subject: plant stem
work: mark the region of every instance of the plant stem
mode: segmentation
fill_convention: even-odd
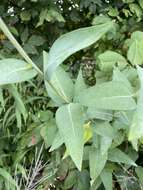
[[[0,18],[0,28],[7,37],[11,42],[20,54],[25,60],[27,62],[32,65],[32,66],[40,75],[44,77],[44,74],[37,66],[28,55],[17,41],[8,28],[1,17]],[[51,87],[61,99],[62,99],[67,103],[69,103],[57,90],[52,84],[50,81],[47,81],[48,83]]]
[[[14,37],[11,33],[8,28],[0,16],[0,27],[3,32],[11,42],[17,50],[26,61],[27,62],[31,64],[40,75],[44,75],[43,73],[36,65],[27,54],[21,46]]]

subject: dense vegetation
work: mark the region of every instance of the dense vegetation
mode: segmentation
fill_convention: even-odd
[[[0,0],[0,111],[0,189],[11,190],[102,190],[143,190],[143,185],[143,71],[142,67],[143,61],[143,0]]]

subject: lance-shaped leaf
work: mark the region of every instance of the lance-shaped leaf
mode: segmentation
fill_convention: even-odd
[[[63,106],[58,109],[56,113],[56,122],[61,136],[64,140],[64,142],[71,157],[78,169],[81,170],[83,153],[84,139],[84,131],[83,126],[84,122],[83,115],[83,111],[82,106],[81,106],[78,104],[71,103],[67,105],[65,105]]]
[[[48,94],[53,101],[58,105],[61,105],[65,103],[70,103],[72,100],[74,92],[74,86],[72,81],[68,74],[64,71],[64,69],[60,67],[56,68],[56,70],[52,77],[50,81],[47,80],[46,67],[46,59],[47,61],[49,56],[47,52],[45,52],[43,53],[44,63],[44,68],[45,80],[45,84]]]
[[[54,139],[51,147],[49,151],[50,152],[51,152],[58,148],[64,143],[63,139],[60,134],[58,130],[56,134],[55,133],[55,138]]]
[[[140,88],[137,104],[137,108],[134,114],[132,122],[129,133],[129,140],[132,140],[130,141],[138,139],[143,136],[143,69],[138,66],[137,71],[139,76],[140,82]]]
[[[100,150],[101,149],[93,148],[92,148],[89,153],[89,161],[90,171],[90,175],[92,180],[96,180],[97,178],[98,177],[105,166],[107,159],[107,152],[103,155]]]
[[[133,166],[137,166],[135,162],[126,154],[119,149],[117,148],[113,149],[112,148],[109,152],[108,156],[108,160],[112,161],[113,162],[122,163]]]
[[[98,119],[107,121],[111,121],[113,119],[113,115],[112,111],[108,110],[97,109],[95,106],[90,106],[92,107],[88,107],[87,112],[87,116],[91,119]]]
[[[86,83],[85,85],[84,80],[82,76],[82,71],[80,70],[77,78],[75,83],[74,90],[74,101],[75,103],[79,93],[83,90],[87,88]]]
[[[49,59],[47,60],[46,69],[49,79],[50,79],[52,75],[58,66],[66,59],[71,55],[76,52],[91,45],[101,38],[103,35],[113,27],[113,22],[110,21],[103,24],[98,25],[90,27],[82,28],[68,33],[63,35],[58,39],[56,40],[50,50],[49,55]]]
[[[101,174],[102,175],[100,175],[105,188],[105,190],[112,190],[113,189],[112,184],[113,186],[112,176],[112,172],[108,169],[104,169]]]
[[[47,83],[49,82],[45,80],[45,83],[48,94],[55,103],[59,105],[66,103],[68,103],[72,102],[73,95],[74,91],[74,86],[72,81],[68,75],[64,70],[63,68],[59,67],[58,67],[52,77],[50,81],[50,83]]]
[[[110,81],[112,82],[108,82],[96,85],[87,89],[83,90],[79,95],[78,99],[79,103],[85,106],[94,106],[99,109],[114,110],[132,110],[136,108],[136,105],[134,100],[132,97],[133,95],[123,82],[118,82]]]
[[[99,122],[101,123],[96,122],[94,127],[93,129],[95,133],[101,136],[100,139],[100,150],[102,155],[106,153],[110,147],[112,143],[112,141],[115,135],[115,131],[113,127],[107,122]]]
[[[133,89],[129,81],[125,75],[126,74],[122,73],[117,67],[113,70],[113,81],[116,81],[124,83],[128,88],[132,93],[133,91]]]
[[[14,59],[2,59],[4,60],[0,60],[0,85],[2,85],[14,83],[22,82],[30,79],[34,77],[37,73],[32,67],[31,65],[27,63],[22,60]]]
[[[142,55],[143,48],[143,32],[137,31],[135,31],[132,35],[131,37],[129,50],[128,51],[128,55],[127,53],[128,58],[130,61],[132,65],[141,65],[143,62],[143,53]]]

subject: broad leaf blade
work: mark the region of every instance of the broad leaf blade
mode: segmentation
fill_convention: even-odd
[[[110,150],[108,156],[108,160],[113,161],[111,162],[123,163],[128,165],[137,166],[133,160],[126,154],[119,149],[117,148]]]
[[[92,107],[88,107],[87,112],[87,114],[88,118],[93,119],[98,119],[107,121],[111,121],[113,119],[113,115],[112,111],[108,110],[97,109],[95,106],[90,106]]]
[[[87,89],[83,90],[80,94],[78,98],[79,103],[85,106],[94,106],[98,109],[115,110],[132,110],[136,108],[136,105],[134,99],[131,97],[133,96],[129,89],[121,82],[117,82],[111,81],[112,82],[101,83],[103,84],[96,85]]]
[[[99,149],[95,148],[93,148],[90,150],[89,157],[90,173],[90,175],[92,179],[92,180],[96,180],[98,176],[99,176],[105,165],[107,160],[107,152],[104,154],[101,153]]]
[[[45,124],[43,126],[40,132],[40,133],[43,138],[45,143],[45,147],[48,148],[51,146],[54,140],[56,132],[57,132],[57,128],[55,122],[55,120],[51,120],[49,121]]]
[[[56,120],[58,128],[59,128],[60,134],[64,140],[65,143],[68,151],[78,169],[81,170],[83,153],[84,140],[83,138],[84,134],[83,125],[84,121],[83,120],[83,112],[82,107],[78,104],[71,103],[71,104],[66,105],[59,108],[56,113]]]
[[[100,176],[105,188],[105,190],[112,190],[113,188],[112,183],[113,185],[112,178],[112,172],[108,169],[104,169],[101,174]]]
[[[143,32],[137,31],[133,33],[131,37],[131,42],[128,52],[127,57],[128,55],[128,58],[132,64],[133,65],[141,65],[143,62],[143,53],[142,55],[143,47]]]
[[[140,88],[139,95],[137,103],[137,108],[134,114],[132,122],[129,133],[129,140],[136,140],[143,136],[143,69],[138,66],[137,71],[139,76],[140,82],[141,87]]]
[[[113,127],[107,122],[102,122],[100,123],[95,123],[94,129],[95,133],[96,133],[101,136],[106,137],[108,137],[112,139],[112,137],[113,139],[115,135],[115,131]]]
[[[64,141],[59,132],[59,130],[55,135],[55,137],[53,141],[52,145],[49,151],[50,152],[51,152],[60,147],[64,142]]]
[[[100,150],[102,155],[104,155],[108,150],[111,146],[112,142],[112,138],[106,136],[102,136],[101,138],[100,136]]]
[[[78,96],[81,91],[87,88],[86,83],[85,85],[84,80],[82,76],[82,71],[80,70],[77,78],[74,86],[74,101],[76,102]]]
[[[91,183],[91,190],[98,190],[100,186],[102,183],[101,178],[99,176],[96,180],[92,180]]]
[[[120,69],[124,69],[122,68],[126,67],[127,63],[126,59],[121,55],[120,54],[113,51],[108,51],[104,52],[105,53],[99,55],[98,57],[100,61],[99,64],[100,69],[104,72],[111,72],[116,64],[117,64]]]
[[[2,85],[14,83],[22,82],[30,79],[36,76],[37,72],[32,68],[30,64],[27,63],[22,60],[14,59],[2,59],[4,60],[0,60],[0,85]]]
[[[68,103],[72,102],[73,95],[74,91],[74,86],[72,81],[68,75],[64,70],[63,68],[59,67],[58,67],[52,77],[49,84],[47,80],[45,80],[45,83],[48,94],[55,103],[59,105],[66,103]],[[52,86],[50,85],[51,83],[52,85]]]
[[[55,41],[49,53],[49,60],[47,60],[46,69],[49,80],[58,66],[66,59],[71,55],[76,52],[91,45],[97,41],[108,31],[113,27],[113,22],[109,21],[107,23],[95,26],[79,29],[63,35],[58,39]]]
[[[125,75],[126,74],[124,74],[116,67],[113,71],[113,81],[121,82],[125,84],[132,93],[133,91],[133,89],[129,81]]]
[[[131,45],[128,52],[128,58],[133,65],[141,65],[143,62],[143,57],[142,53],[143,47],[143,43],[138,42],[140,41],[135,40]]]
[[[48,94],[53,101],[58,105],[61,105],[65,103],[70,103],[72,100],[74,93],[74,87],[73,83],[71,79],[68,75],[64,70],[64,69],[60,67],[56,68],[56,69],[50,81],[48,81],[46,70],[46,60],[50,59],[49,58],[49,54],[48,53],[44,51],[43,53],[44,67],[45,80],[45,84]]]

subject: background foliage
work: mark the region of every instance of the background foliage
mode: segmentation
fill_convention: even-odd
[[[50,95],[46,92],[43,80],[40,76],[36,76],[35,78],[26,82],[12,85],[1,85],[0,94],[0,189],[33,189],[42,190],[46,189],[67,190],[75,190],[101,189],[111,190],[112,188],[116,190],[135,190],[143,189],[142,146],[142,132],[140,127],[137,132],[133,129],[130,133],[130,141],[135,133],[138,138],[131,142],[127,141],[131,118],[134,116],[132,111],[125,111],[120,107],[120,102],[115,101],[114,108],[110,105],[107,105],[107,110],[111,106],[113,111],[104,112],[89,107],[87,111],[88,116],[85,120],[84,129],[85,142],[82,171],[77,170],[62,141],[59,149],[55,142],[53,148],[53,141],[57,133],[57,128],[55,120],[55,114],[58,106],[50,99]],[[143,61],[142,53],[143,45],[142,39],[143,17],[143,4],[142,0],[134,1],[136,0],[66,0],[62,1],[52,0],[0,0],[0,14],[9,27],[9,29],[32,59],[43,71],[43,50],[48,52],[55,40],[64,34],[75,29],[105,23],[111,20],[115,23],[114,30],[110,31],[95,44],[87,48],[76,53],[66,60],[62,66],[74,82],[78,75],[79,82],[84,78],[83,86],[95,86],[111,80],[113,75],[113,80],[124,83],[136,93],[140,86],[139,81],[143,77],[135,69],[136,64],[142,65]],[[0,36],[0,58],[22,58],[1,31]],[[80,104],[92,105],[91,97],[88,91],[84,91],[80,98]],[[112,94],[118,90],[116,85],[111,83],[108,88]],[[112,144],[113,150],[109,150],[108,163],[105,168],[106,156],[106,152]],[[64,118],[60,115],[57,119],[64,123]],[[100,155],[99,147],[99,140],[102,151],[105,153]],[[76,107],[73,113],[80,112],[80,108]],[[128,103],[126,109],[133,106],[132,102]],[[139,105],[138,112],[142,114],[142,109]],[[102,91],[102,95],[106,95],[106,91]],[[120,111],[115,111],[116,105]],[[98,102],[94,102],[98,108],[98,103],[102,105]],[[89,154],[89,147],[93,145]],[[118,67],[113,72],[114,66]],[[1,69],[1,77],[4,72]],[[136,140],[139,139],[138,147]],[[61,112],[65,112],[64,108]],[[121,106],[125,105],[126,101]]]

